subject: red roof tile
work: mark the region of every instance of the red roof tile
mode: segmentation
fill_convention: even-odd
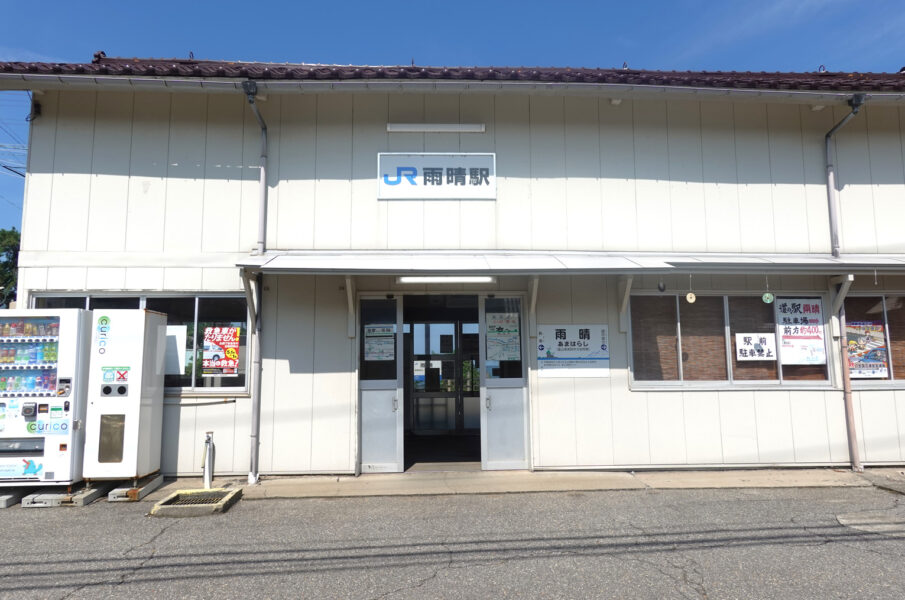
[[[91,63],[56,63],[0,62],[0,74],[86,75],[199,78],[231,78],[267,80],[332,81],[361,80],[424,80],[615,84],[645,86],[818,91],[873,92],[905,92],[905,73],[808,72],[804,73],[656,71],[627,69],[604,69],[537,67],[446,67],[329,65],[197,60],[193,59],[110,58],[99,52]]]

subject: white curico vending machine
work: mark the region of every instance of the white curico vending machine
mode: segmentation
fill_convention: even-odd
[[[89,338],[90,312],[78,309],[55,310],[18,310],[0,311],[0,486],[53,485],[66,485],[81,481],[84,434],[87,353]]]
[[[165,370],[164,355],[166,339],[166,315],[143,309],[94,310],[88,379],[84,479],[138,479],[160,470],[162,442],[164,374]]]

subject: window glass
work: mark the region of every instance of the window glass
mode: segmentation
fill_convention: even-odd
[[[726,353],[723,296],[718,297],[698,297],[695,303],[689,303],[683,300],[679,301],[682,362],[682,379],[710,381],[719,380],[728,380],[726,361]]]
[[[778,380],[777,358],[770,360],[739,360],[736,342],[736,334],[763,334],[772,336],[775,345],[776,330],[774,320],[774,310],[773,305],[764,303],[760,297],[729,297],[730,340],[732,349],[731,361],[734,380]]]
[[[167,344],[165,356],[166,372],[165,370],[165,387],[190,387],[193,381],[195,308],[195,297],[162,298],[149,297],[145,300],[147,309],[167,314]]]
[[[485,303],[485,320],[486,334],[485,359],[486,377],[491,379],[504,378],[523,378],[523,369],[521,335],[522,327],[520,315],[520,300],[516,298],[486,298]]]
[[[791,298],[787,297],[777,297],[773,305],[778,314],[777,319],[780,337],[791,327],[792,336],[790,340],[796,348],[790,352],[782,337],[779,338],[783,380],[814,380],[819,381],[827,379],[827,356],[823,317],[824,313],[822,300],[814,297]],[[782,313],[788,309],[790,313]]]
[[[140,299],[137,297],[92,297],[89,300],[89,309],[136,309],[140,308]]]
[[[195,386],[204,388],[221,387],[240,387],[245,385],[247,344],[247,312],[245,298],[203,298],[198,299],[198,315],[197,319],[198,337],[195,352]]]
[[[882,297],[861,297],[856,296],[845,299],[846,340],[847,354],[851,378],[856,379],[890,379],[889,360],[886,344],[886,325],[884,317]]]
[[[889,351],[892,361],[892,378],[899,379],[905,379],[905,296],[887,296],[886,301],[886,310],[888,329]]]
[[[397,349],[396,330],[397,316],[396,299],[362,299],[360,307],[362,332],[360,338],[360,380],[395,380],[397,376]]]
[[[676,308],[676,297],[671,296],[632,296],[631,301],[631,312],[633,371],[634,379],[638,381],[678,381],[678,364]]]
[[[86,308],[86,296],[73,296],[71,297],[35,297],[35,308],[42,309],[68,309],[73,308],[82,309]]]

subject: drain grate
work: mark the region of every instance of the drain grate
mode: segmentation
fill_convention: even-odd
[[[172,506],[202,505],[211,504],[215,504],[224,499],[229,492],[227,491],[210,492],[187,494],[179,494],[165,505]]]
[[[161,517],[191,517],[225,512],[242,497],[242,488],[230,489],[216,488],[218,489],[186,490],[176,491],[156,504],[149,515]]]

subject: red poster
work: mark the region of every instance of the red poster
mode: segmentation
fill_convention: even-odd
[[[234,375],[238,374],[239,358],[238,354],[240,331],[240,327],[207,327],[204,331],[204,340],[202,362],[202,377],[210,377],[228,375]]]

